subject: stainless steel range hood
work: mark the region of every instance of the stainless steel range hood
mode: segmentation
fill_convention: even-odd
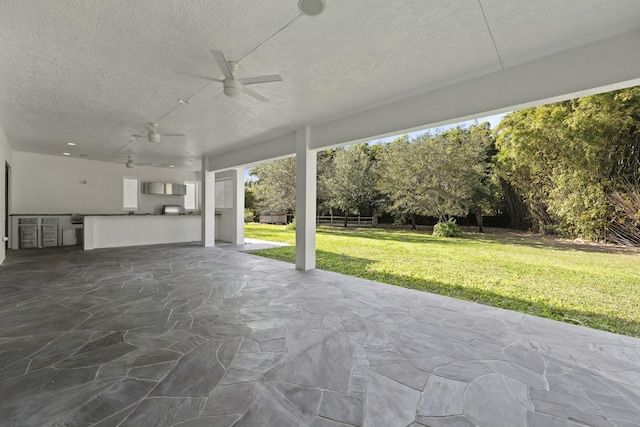
[[[169,195],[173,195],[184,196],[186,193],[186,185],[182,184],[173,183],[153,182],[144,182],[143,185],[143,193],[146,194]]]

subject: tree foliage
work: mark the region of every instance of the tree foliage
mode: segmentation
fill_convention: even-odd
[[[434,135],[426,133],[411,141],[405,136],[397,139],[383,149],[377,165],[379,177],[377,183],[378,189],[389,199],[388,210],[397,216],[409,216],[415,229],[415,217],[419,215],[437,217],[442,220],[447,220],[454,216],[466,215],[471,209],[481,215],[493,205],[498,198],[499,188],[492,176],[492,169],[490,158],[493,142],[488,124],[466,128],[459,127]]]
[[[348,147],[335,150],[330,167],[325,170],[320,180],[326,188],[329,204],[344,212],[346,227],[349,212],[359,212],[363,207],[372,206],[376,198],[375,181],[375,176],[372,168],[373,162],[365,144],[356,144]]]
[[[294,157],[280,159],[251,169],[249,174],[256,178],[252,188],[257,200],[257,204],[261,213],[275,213],[279,214],[295,212],[296,192],[296,162]]]
[[[536,229],[543,231],[551,227],[556,227],[570,235],[581,236],[588,239],[602,239],[607,237],[614,209],[611,204],[611,195],[623,191],[627,183],[638,183],[640,159],[640,88],[636,87],[613,92],[585,97],[574,100],[514,112],[505,117],[497,129],[498,165],[499,173],[517,189],[526,201]]]

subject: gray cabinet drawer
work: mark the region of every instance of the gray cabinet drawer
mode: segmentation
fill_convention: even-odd
[[[41,222],[42,224],[57,225],[59,224],[59,218],[48,218],[44,217],[46,218],[41,218]]]
[[[37,236],[37,232],[34,228],[34,230],[20,230],[20,237],[21,239],[30,238],[34,238],[34,240]]]
[[[53,238],[47,239],[48,238],[43,238],[42,245],[44,247],[50,247],[57,246],[57,238]]]
[[[37,246],[36,239],[34,238],[32,239],[21,239],[20,242],[20,248],[36,248]]]
[[[31,224],[36,225],[38,222],[38,218],[36,217],[33,218],[19,218],[18,220],[18,224],[21,225],[25,224],[23,225]]]

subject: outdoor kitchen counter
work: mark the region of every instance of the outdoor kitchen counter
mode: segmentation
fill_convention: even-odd
[[[201,217],[197,215],[184,215],[120,214],[105,214],[101,215],[84,215],[84,250],[104,248],[187,242],[197,241],[201,240]]]

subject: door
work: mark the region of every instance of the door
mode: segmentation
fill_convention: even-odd
[[[5,209],[4,233],[3,237],[8,237],[9,233],[9,202],[10,196],[9,198],[10,184],[10,172],[11,166],[5,161],[5,187],[4,191]],[[5,255],[8,248],[9,243],[7,239],[4,243],[5,247]]]

